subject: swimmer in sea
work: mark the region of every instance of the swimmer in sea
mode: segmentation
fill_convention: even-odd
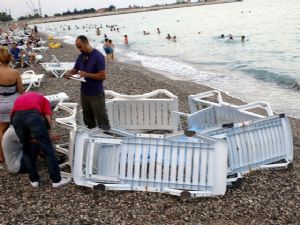
[[[126,35],[124,35],[124,42],[127,46],[128,44],[128,36]]]
[[[177,40],[176,36],[173,36],[172,41],[174,42],[178,41]]]
[[[241,37],[241,42],[244,42],[245,40],[245,36],[243,34]]]
[[[166,38],[166,39],[171,40],[172,38],[170,34],[168,34]]]
[[[101,35],[101,32],[99,26],[97,29],[96,27],[96,35],[99,35],[97,36]]]

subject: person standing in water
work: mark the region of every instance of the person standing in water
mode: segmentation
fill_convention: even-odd
[[[101,35],[101,32],[99,27],[96,28],[96,33],[98,36]]]
[[[127,46],[128,44],[128,36],[126,35],[124,35],[124,42]]]

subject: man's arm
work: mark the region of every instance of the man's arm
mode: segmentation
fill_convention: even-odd
[[[82,77],[86,77],[91,79],[100,80],[105,80],[106,78],[106,71],[104,70],[102,71],[97,72],[99,73],[89,73],[82,71],[79,72],[80,76]]]
[[[73,75],[77,74],[79,70],[74,68],[72,70],[68,71],[71,75]]]

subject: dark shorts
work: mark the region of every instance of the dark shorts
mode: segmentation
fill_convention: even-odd
[[[105,96],[104,94],[100,94],[96,96],[89,96],[81,94],[81,101],[83,112],[83,119],[86,126],[91,129],[98,126],[100,128],[104,130],[109,130],[110,128],[109,121],[106,109],[105,102]]]
[[[109,47],[105,48],[104,49],[104,50],[106,54],[110,54],[113,53],[113,49]]]

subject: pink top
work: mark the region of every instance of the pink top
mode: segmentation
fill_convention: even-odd
[[[42,95],[36,92],[27,92],[18,97],[15,102],[11,113],[11,116],[13,116],[15,112],[19,111],[28,110],[38,110],[43,116],[48,115],[52,115],[51,107],[49,101]]]

